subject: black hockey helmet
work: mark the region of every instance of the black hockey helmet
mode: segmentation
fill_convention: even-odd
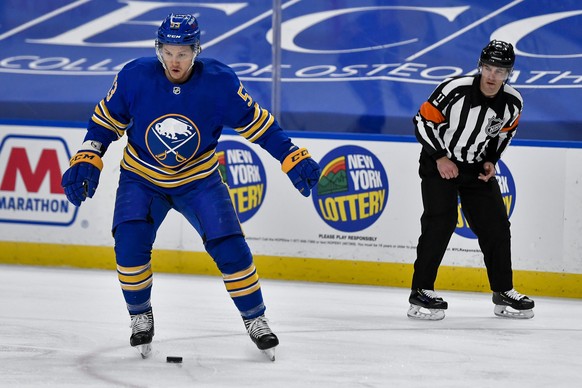
[[[515,62],[515,55],[513,45],[509,43],[497,40],[493,40],[485,47],[484,47],[481,53],[479,61],[479,66],[486,64],[503,68],[512,69]]]

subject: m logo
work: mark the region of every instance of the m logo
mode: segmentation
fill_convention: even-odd
[[[65,194],[60,184],[60,178],[61,172],[58,163],[58,156],[56,150],[52,149],[43,149],[40,154],[38,161],[33,171],[26,148],[20,147],[13,147],[10,151],[5,169],[3,178],[0,184],[0,190],[5,191],[16,191],[16,183],[17,177],[21,178],[25,188],[29,192],[38,193],[41,185],[47,176],[49,181],[49,190],[51,194]]]
[[[0,222],[28,223],[66,226],[72,223],[78,210],[68,202],[60,183],[61,177],[68,165],[69,153],[64,141],[59,138],[10,135],[4,138],[0,146]]]

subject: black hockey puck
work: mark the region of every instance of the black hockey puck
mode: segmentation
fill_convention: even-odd
[[[172,356],[168,356],[166,359],[167,362],[170,363],[182,363],[183,359],[182,357]]]

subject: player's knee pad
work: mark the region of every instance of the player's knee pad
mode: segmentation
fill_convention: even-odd
[[[151,252],[155,236],[155,228],[153,224],[145,221],[128,221],[117,225],[114,231],[116,261],[118,265],[125,267],[134,267],[148,264],[151,258]]]
[[[224,274],[232,274],[248,268],[252,265],[253,259],[250,250],[246,241],[242,235],[232,235],[226,237],[210,240],[206,242],[205,246],[207,251],[215,261],[220,271]]]

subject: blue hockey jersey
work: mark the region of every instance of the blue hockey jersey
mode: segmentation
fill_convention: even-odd
[[[199,57],[194,64],[193,72],[189,80],[181,84],[174,84],[169,81],[160,62],[154,57],[138,58],[127,64],[117,75],[106,97],[97,104],[89,124],[85,140],[95,140],[101,142],[105,149],[114,141],[126,134],[128,139],[121,163],[122,173],[130,171],[149,183],[162,188],[177,188],[206,177],[216,170],[219,165],[215,150],[224,126],[230,127],[249,141],[260,145],[281,162],[292,146],[291,141],[280,127],[270,112],[260,106],[247,92],[232,69],[217,60]]]

